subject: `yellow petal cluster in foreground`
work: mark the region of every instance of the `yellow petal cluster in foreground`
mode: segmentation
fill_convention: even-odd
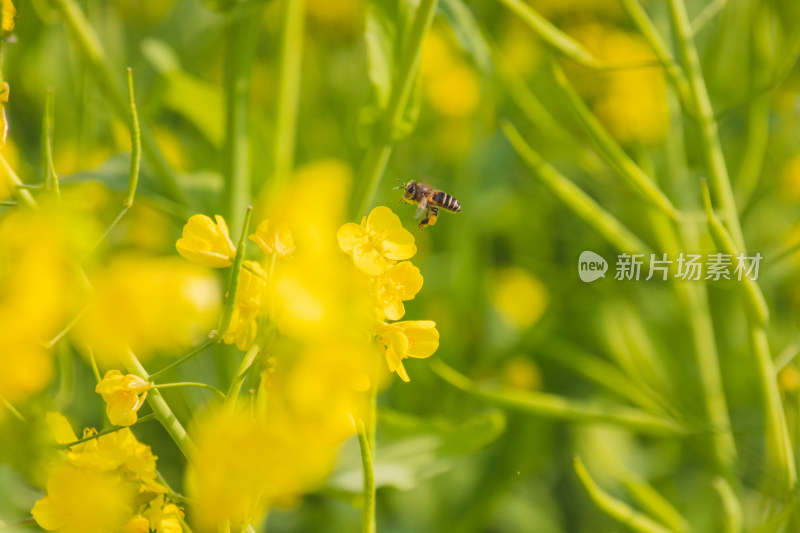
[[[215,215],[216,223],[207,216],[198,214],[191,216],[183,229],[183,237],[177,241],[176,248],[183,257],[195,263],[215,268],[222,268],[230,266],[236,253],[236,249],[230,238],[227,226],[223,218],[219,215]]]

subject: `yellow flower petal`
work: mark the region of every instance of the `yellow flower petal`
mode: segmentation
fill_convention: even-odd
[[[389,232],[398,229],[402,229],[402,224],[398,216],[385,206],[378,206],[372,210],[367,218],[367,229],[371,232],[379,233],[385,231]]]
[[[228,229],[223,218],[216,214],[216,224],[206,215],[192,215],[183,229],[183,236],[176,243],[176,249],[183,257],[193,262],[215,268],[222,268],[230,266],[236,253],[235,247],[229,236]]]
[[[347,223],[340,227],[337,233],[337,239],[340,247],[345,253],[351,253],[356,245],[367,239],[367,233],[364,227],[361,225],[353,223]]]
[[[54,412],[48,412],[46,415],[46,420],[52,435],[59,444],[69,443],[78,440],[76,435],[66,417],[60,413]]]
[[[53,503],[52,498],[47,496],[35,502],[34,506],[31,511],[33,517],[39,526],[46,530],[50,531],[59,529],[66,523],[66,517],[58,506]]]

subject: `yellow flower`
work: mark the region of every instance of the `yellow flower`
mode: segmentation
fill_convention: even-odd
[[[421,289],[423,283],[423,279],[418,268],[408,261],[404,261],[389,268],[376,282],[376,293],[380,310],[384,317],[390,320],[400,320],[406,312],[402,301],[412,300]]]
[[[240,277],[240,282],[236,298],[234,310],[230,324],[222,337],[224,342],[228,344],[235,343],[240,350],[247,350],[254,340],[257,332],[257,317],[262,311],[265,303],[264,299],[266,288],[266,273],[259,263],[251,261],[245,261]]]
[[[258,226],[256,233],[249,236],[249,239],[257,244],[265,254],[270,255],[274,252],[279,256],[284,257],[292,253],[295,249],[294,238],[288,226],[285,222],[272,222],[268,219],[264,219]]]
[[[221,216],[215,214],[216,224],[206,215],[192,215],[183,229],[183,237],[178,240],[176,244],[177,251],[185,258],[192,262],[215,268],[222,268],[230,266],[236,253],[236,249],[229,236],[227,225]]]
[[[439,344],[439,334],[433,321],[403,321],[390,324],[383,324],[378,327],[376,332],[378,340],[385,350],[387,365],[390,371],[395,372],[406,382],[411,381],[403,365],[402,360],[407,357],[420,358],[430,357],[436,350]]]
[[[47,495],[35,503],[31,513],[38,525],[47,530],[57,530],[63,533],[84,533],[122,530],[130,518],[130,512],[136,492],[135,484],[125,482],[116,472],[80,468],[65,463],[56,467],[51,473],[47,482]]]
[[[16,9],[12,1],[13,0],[2,0],[2,27],[3,31],[8,32],[12,31],[14,28],[14,19],[16,15]]]
[[[344,252],[352,254],[353,260],[358,268],[369,275],[376,276],[382,274],[388,266],[393,265],[396,261],[409,259],[415,255],[417,251],[412,234],[403,228],[399,218],[387,206],[377,206],[369,215],[363,219],[361,224],[349,223],[342,225],[337,234],[339,245]]]
[[[106,403],[106,414],[113,425],[128,426],[133,425],[137,420],[137,412],[144,403],[148,391],[151,387],[150,383],[135,375],[123,375],[119,370],[110,370],[105,375],[102,381],[96,386],[95,391],[101,395]]]
[[[141,515],[136,515],[129,520],[125,527],[125,533],[149,533],[150,529],[148,519]]]
[[[210,271],[175,258],[132,256],[117,256],[107,267],[90,276],[94,291],[84,315],[75,328],[74,334],[80,345],[92,347],[96,356],[108,367],[119,366],[119,357],[129,347],[142,360],[158,352],[173,352],[191,346],[207,335],[218,315],[220,294],[217,281]]]
[[[148,509],[143,513],[149,522],[150,528],[154,530],[158,533],[182,533],[183,529],[181,524],[181,520],[184,516],[183,511],[175,504],[167,501],[163,495],[160,495],[149,503]]]

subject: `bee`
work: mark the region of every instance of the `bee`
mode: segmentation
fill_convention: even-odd
[[[401,203],[405,201],[412,204],[418,205],[415,218],[425,215],[423,219],[419,222],[419,228],[422,229],[429,226],[433,226],[438,218],[439,208],[456,213],[461,211],[461,205],[454,197],[442,191],[437,190],[429,185],[417,182],[412,180],[406,183],[398,179],[403,185],[393,189],[402,189],[404,193],[400,201]]]

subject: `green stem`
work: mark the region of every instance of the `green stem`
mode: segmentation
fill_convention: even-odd
[[[611,405],[568,399],[552,394],[495,387],[489,388],[480,386],[438,359],[430,361],[430,368],[440,377],[458,389],[496,405],[540,416],[564,420],[612,424],[647,433],[666,436],[678,436],[686,434],[686,429],[669,419],[649,414],[640,410],[616,405]]]
[[[373,145],[367,152],[362,169],[361,182],[353,199],[353,206],[352,218],[358,219],[364,214],[372,201],[391,154],[394,132],[404,113],[416,79],[420,62],[422,42],[432,22],[436,10],[437,0],[421,0],[414,17],[394,80],[390,97],[378,133],[380,142]]]
[[[231,16],[225,35],[226,51],[226,134],[225,171],[227,179],[227,216],[233,228],[241,226],[243,213],[250,202],[250,147],[248,131],[250,80],[256,33],[261,20],[262,7],[256,2],[247,2]]]
[[[177,382],[173,383],[170,383],[154,385],[150,389],[162,389],[178,387],[194,387],[203,388],[211,391],[218,395],[221,399],[225,400],[225,395],[223,392],[216,388],[207,384],[199,382]]]
[[[134,89],[132,69],[128,67],[127,72],[127,79],[129,99],[131,148],[131,153],[129,170],[128,193],[124,202],[124,207],[129,208],[133,203],[138,183],[140,169],[141,153],[141,133],[134,95]]]
[[[78,4],[75,0],[50,0],[51,4],[68,28],[73,40],[88,64],[88,70],[111,105],[118,117],[126,121],[129,119],[130,108],[128,102],[118,87],[97,35]],[[141,133],[143,153],[148,159],[160,181],[166,195],[171,199],[184,204],[186,199],[178,183],[174,173],[169,166],[154,140],[145,128],[141,128]]]
[[[208,339],[185,355],[172,363],[150,375],[150,380],[153,381],[157,380],[158,378],[174,368],[186,362],[201,352],[214,343],[214,339]]]
[[[58,179],[54,169],[52,154],[54,122],[54,93],[53,89],[47,89],[45,112],[42,130],[42,139],[41,143],[42,155],[42,181],[46,190],[53,192],[58,199],[60,195]]]
[[[376,491],[373,464],[372,448],[370,444],[369,434],[362,421],[358,421],[357,426],[357,430],[358,440],[360,448],[363,472],[363,502],[361,526],[361,533],[372,533],[376,530],[375,517],[375,489]]]
[[[733,489],[728,481],[722,477],[717,477],[712,481],[712,485],[716,491],[719,497],[723,507],[725,520],[724,525],[724,533],[741,533],[743,529],[742,525],[743,521],[742,510],[741,505]]]
[[[579,217],[598,232],[621,251],[643,253],[650,248],[617,219],[578,187],[554,168],[545,162],[540,155],[528,146],[516,128],[509,122],[502,122],[501,128],[514,149],[525,162],[536,174],[545,186]]]
[[[230,406],[234,406],[240,393],[243,383],[254,361],[260,350],[260,341],[257,339],[245,354],[237,370],[226,395],[226,403]]]
[[[151,413],[146,415],[139,417],[135,423],[130,426],[114,426],[105,430],[96,433],[87,437],[82,438],[70,443],[63,444],[59,447],[63,449],[67,449],[82,443],[93,440],[108,434],[137,425],[155,419],[155,413]]]
[[[102,380],[94,354],[92,349],[89,347],[88,351],[91,369],[97,383],[98,383]]]
[[[563,90],[571,106],[603,156],[626,182],[650,204],[660,210],[668,217],[673,220],[679,220],[680,214],[666,195],[655,183],[628,155],[625,151],[591,111],[572,85],[561,67],[553,63],[554,76],[558,84]]]
[[[227,288],[225,302],[218,332],[214,339],[219,342],[229,327],[232,319],[235,307],[246,248],[247,236],[252,214],[252,207],[248,206],[245,217],[239,242],[230,275]]]
[[[19,420],[23,422],[27,422],[25,418],[6,398],[0,395],[0,405],[2,405],[6,408]]]
[[[159,391],[151,389],[150,393],[147,397],[147,402],[151,407],[156,418],[162,425],[186,458],[190,461],[195,455],[195,448],[194,444],[189,437],[185,429],[178,420],[165,400]],[[132,351],[127,350],[123,357],[123,363],[127,370],[129,372],[140,377],[146,381],[150,381],[150,377],[145,369]]]
[[[298,108],[299,104],[301,72],[303,49],[304,20],[305,0],[285,0],[283,14],[283,31],[280,54],[281,59],[278,85],[277,106],[277,113],[273,154],[275,165],[272,187],[277,190],[284,184],[292,170],[295,150]]]
[[[722,213],[721,217],[732,237],[736,252],[744,250],[745,245],[735,200],[718,134],[714,113],[706,87],[698,54],[693,40],[691,24],[683,0],[669,0],[671,13],[677,40],[677,45],[686,74],[687,73],[690,90],[690,94],[700,127],[700,137],[713,191]]]
[[[86,308],[84,308],[58,333],[49,341],[45,344],[48,348],[52,348],[77,324],[86,312]]]

